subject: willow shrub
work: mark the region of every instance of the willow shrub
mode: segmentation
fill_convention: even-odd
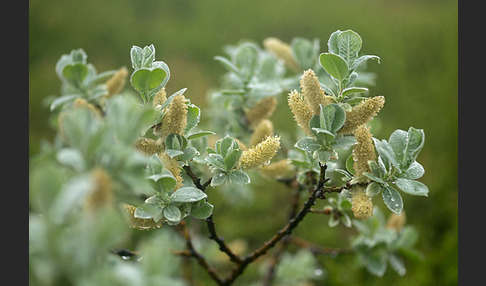
[[[224,48],[227,55],[214,57],[227,70],[221,79],[221,85],[210,91],[208,113],[203,114],[201,109],[192,102],[184,87],[172,93],[165,90],[171,72],[167,64],[157,59],[154,45],[130,49],[131,71],[124,67],[99,73],[81,48],[61,56],[55,68],[61,83],[61,95],[52,101],[51,110],[59,131],[54,141],[42,144],[42,151],[32,159],[30,168],[29,275],[35,285],[183,285],[197,279],[187,269],[188,260],[197,263],[218,285],[230,285],[242,275],[247,266],[265,255],[269,261],[262,271],[261,281],[295,283],[317,281],[324,278],[311,266],[316,263],[315,255],[329,254],[323,246],[311,245],[302,238],[293,237],[292,232],[307,215],[327,215],[329,224],[318,226],[355,228],[357,232],[347,248],[333,250],[333,254],[354,255],[358,264],[377,276],[383,276],[389,266],[401,276],[406,274],[404,259],[422,255],[413,247],[419,236],[412,226],[406,225],[402,195],[427,196],[429,188],[418,180],[424,173],[424,167],[416,161],[426,137],[422,129],[395,130],[388,139],[376,139],[371,132],[372,120],[385,105],[385,96],[372,96],[367,86],[373,85],[374,75],[365,71],[368,62],[380,63],[377,55],[360,55],[362,39],[355,31],[337,31],[330,35],[326,52],[320,52],[319,39],[294,38],[290,44],[275,38],[264,39],[263,47],[247,40]],[[252,191],[248,187],[256,176],[277,181],[294,190],[288,221],[274,236],[243,256],[237,246],[225,242],[213,219],[212,189],[220,188],[226,193]],[[277,96],[286,95],[289,108],[300,131],[298,141],[294,142],[276,131],[270,118],[277,107]],[[223,271],[211,265],[213,257],[197,246],[203,239],[214,241],[227,263]],[[200,230],[191,228],[192,220],[202,220],[207,226],[209,238],[201,237]],[[132,234],[139,229],[154,233],[136,240]],[[208,116],[209,127],[204,129],[199,126],[201,116]],[[298,252],[285,249],[290,243],[301,247]],[[389,215],[374,204],[383,200]],[[312,207],[320,200],[328,202],[322,209]],[[280,248],[269,257],[268,250],[275,246]]]

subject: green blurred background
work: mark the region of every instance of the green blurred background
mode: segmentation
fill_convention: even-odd
[[[48,96],[60,94],[60,83],[54,71],[55,65],[60,56],[74,49],[83,48],[99,72],[125,66],[131,70],[129,52],[132,45],[141,46],[155,44],[156,59],[166,62],[171,70],[171,78],[167,86],[169,93],[184,87],[188,88],[186,95],[201,108],[204,121],[207,91],[217,86],[224,69],[212,57],[223,54],[223,45],[235,44],[242,39],[250,39],[261,43],[265,37],[273,36],[289,43],[293,37],[320,38],[321,52],[327,51],[326,42],[332,31],[352,29],[363,38],[362,54],[380,55],[381,64],[370,63],[368,70],[377,74],[376,87],[370,87],[371,95],[385,95],[387,102],[379,115],[381,127],[375,137],[386,140],[395,129],[422,128],[426,134],[426,144],[418,159],[427,172],[421,180],[430,188],[429,198],[403,196],[408,223],[415,226],[421,235],[416,247],[424,254],[425,260],[406,262],[407,274],[401,278],[389,268],[383,278],[377,278],[355,267],[352,257],[322,258],[327,275],[325,285],[457,285],[458,275],[458,24],[458,2],[450,0],[370,0],[366,1],[358,0],[279,0],[254,1],[228,0],[107,0],[103,1],[29,0],[29,156],[37,154],[40,140],[52,139],[54,132],[48,124],[49,110],[42,102]],[[241,237],[257,244],[267,239],[281,226],[286,217],[285,200],[290,192],[277,183],[255,182],[264,186],[265,191],[254,192],[256,198],[252,205],[225,207],[224,200],[215,199],[215,217],[222,235],[229,241]],[[349,238],[354,232],[340,228],[329,230],[326,217],[310,216],[297,229],[296,234],[313,242],[332,247],[346,246]],[[272,116],[277,133],[293,123],[282,94],[277,112]],[[250,266],[247,272],[259,272]],[[271,215],[267,209],[270,203]]]

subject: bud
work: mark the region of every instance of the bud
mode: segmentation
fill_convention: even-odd
[[[354,162],[353,167],[355,171],[356,183],[366,183],[370,180],[362,174],[365,172],[370,172],[368,161],[374,161],[376,157],[375,154],[375,148],[373,142],[372,135],[369,130],[369,127],[364,124],[356,129],[353,133],[354,137],[356,138],[357,144],[355,144],[352,151]]]
[[[402,211],[400,215],[393,213],[388,217],[385,228],[390,229],[392,229],[398,232],[402,229],[406,221],[406,218],[405,211]]]
[[[94,105],[86,101],[85,99],[81,98],[76,98],[74,102],[73,103],[73,107],[76,108],[85,108],[89,110],[94,113],[97,117],[101,118],[102,116],[100,109],[99,109]]]
[[[158,153],[162,151],[162,147],[156,140],[149,138],[138,138],[135,143],[136,150],[137,149],[141,151],[145,154],[150,156],[151,155]]]
[[[256,103],[247,111],[246,112],[245,116],[249,123],[253,126],[257,125],[260,121],[272,115],[276,107],[277,103],[277,99],[273,96],[267,96]]]
[[[162,120],[161,126],[155,128],[154,134],[165,137],[171,134],[177,134],[182,135],[184,134],[184,130],[187,124],[187,112],[186,98],[182,95],[175,95],[170,104],[166,108],[166,112]]]
[[[167,99],[166,94],[165,87],[162,88],[162,89],[158,91],[154,97],[153,102],[153,106],[155,107],[159,105],[162,105],[165,101]]]
[[[251,136],[250,141],[250,146],[253,146],[261,142],[265,137],[269,136],[273,136],[273,123],[269,120],[267,119],[263,119],[255,128],[255,129]]]
[[[280,147],[280,136],[273,136],[271,137],[266,137],[263,141],[259,143],[255,146],[246,151],[243,151],[240,160],[240,164],[241,168],[248,170],[255,169],[259,168],[266,164],[275,156],[278,151]]]
[[[172,158],[165,153],[166,152],[162,152],[158,155],[161,160],[163,167],[172,173],[171,174],[175,177],[177,183],[174,189],[175,190],[179,189],[182,186],[183,182],[183,178],[181,174],[181,168],[178,161],[176,159]]]
[[[345,122],[343,126],[339,131],[340,134],[347,134],[351,133],[358,127],[366,123],[376,116],[383,106],[385,102],[385,98],[382,96],[376,96],[374,97],[365,99],[355,106],[348,112],[346,112],[346,117]]]
[[[94,213],[99,210],[106,206],[110,206],[114,201],[114,197],[111,179],[109,175],[104,169],[100,168],[95,168],[90,174],[93,181],[94,188],[89,191],[84,202],[84,210],[88,213]]]
[[[309,126],[309,122],[313,115],[311,111],[307,105],[304,99],[297,90],[292,90],[288,97],[288,104],[294,116],[294,120],[295,120],[298,126],[302,128],[307,136],[314,136]]]
[[[264,39],[263,44],[264,48],[268,51],[274,54],[278,58],[283,60],[285,65],[289,68],[296,72],[300,72],[301,70],[295,58],[292,53],[292,50],[290,45],[274,37],[271,37]]]
[[[136,218],[134,215],[136,208],[135,206],[125,203],[121,203],[122,208],[128,216],[129,222],[130,227],[142,230],[146,230],[150,229],[159,228],[162,226],[162,220],[157,223],[152,219],[146,219]]]
[[[319,104],[322,104],[324,106],[329,104],[333,102],[332,98],[325,95],[324,90],[320,87],[320,83],[315,73],[312,69],[307,69],[301,77],[300,84],[302,91],[302,95],[305,99],[308,106],[314,115],[318,115],[320,113],[320,109]]]
[[[289,159],[284,159],[277,161],[264,166],[259,170],[259,173],[268,178],[282,178],[291,175],[293,170],[291,165],[288,160]]]
[[[118,94],[122,91],[126,81],[126,79],[128,76],[128,70],[124,67],[122,67],[114,73],[112,77],[105,82],[106,88],[108,92],[108,96],[106,97],[110,97],[116,94]]]
[[[355,186],[356,190],[352,192],[352,197],[351,202],[352,206],[351,209],[353,212],[354,216],[358,219],[367,219],[373,215],[373,203],[370,197],[365,193],[363,188],[359,186]]]

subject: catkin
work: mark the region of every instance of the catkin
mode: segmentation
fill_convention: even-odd
[[[346,117],[345,122],[342,128],[337,132],[340,134],[349,134],[353,132],[357,127],[366,123],[376,116],[383,106],[385,102],[385,98],[382,96],[376,96],[374,97],[365,99],[351,109],[351,111],[346,112]]]
[[[106,206],[110,206],[114,201],[114,197],[111,178],[105,170],[101,168],[96,168],[91,171],[90,177],[92,178],[94,187],[90,190],[85,199],[84,204],[84,210],[88,213],[94,213],[99,210]]]
[[[110,97],[116,94],[118,94],[122,91],[128,76],[128,71],[126,67],[122,67],[114,73],[112,77],[105,82],[106,88],[108,92],[108,97]]]
[[[268,163],[277,153],[280,148],[280,136],[272,136],[271,137],[267,137],[261,142],[246,151],[243,151],[240,160],[240,165],[242,169],[247,170],[251,170],[259,168]]]
[[[182,95],[175,95],[170,104],[166,107],[167,109],[166,113],[162,120],[162,123],[160,127],[155,128],[154,134],[158,135],[164,138],[171,134],[177,134],[182,135],[184,134],[184,130],[187,124],[187,112],[186,98]]]
[[[273,96],[269,96],[264,98],[259,101],[248,110],[246,111],[245,116],[248,121],[250,125],[255,126],[262,120],[272,115],[276,107],[277,103],[277,99]]]
[[[294,119],[298,126],[302,128],[307,136],[313,136],[309,124],[309,122],[313,115],[311,111],[307,105],[304,98],[300,94],[297,90],[292,90],[288,97],[288,104],[293,114]]]
[[[178,161],[176,159],[172,158],[165,153],[166,152],[161,152],[160,154],[159,152],[159,157],[161,160],[163,166],[169,171],[170,171],[175,178],[177,182],[174,191],[178,189],[182,186],[183,182],[183,178],[181,174],[181,168]]]
[[[141,151],[145,154],[150,156],[151,155],[158,153],[162,151],[162,147],[156,140],[149,138],[138,138],[135,143],[135,148]]]
[[[353,134],[356,139],[357,143],[354,145],[352,153],[354,161],[353,166],[355,173],[356,181],[359,183],[366,183],[370,180],[362,174],[371,170],[367,161],[374,161],[376,158],[375,152],[375,148],[373,142],[372,135],[369,130],[370,129],[365,123],[356,129]]]
[[[274,135],[273,133],[274,129],[273,128],[273,124],[270,120],[266,119],[264,119],[255,127],[254,131],[251,136],[250,141],[250,146],[253,146],[261,142],[265,137]]]
[[[166,91],[164,86],[162,89],[158,91],[154,97],[153,102],[153,106],[155,107],[164,103],[167,98]]]
[[[302,91],[302,96],[304,97],[307,104],[309,108],[314,115],[320,114],[320,104],[325,106],[333,102],[331,98],[325,95],[324,90],[320,87],[320,83],[315,73],[312,69],[307,69],[301,77],[300,84]]]
[[[301,69],[292,53],[292,50],[290,45],[284,42],[277,38],[273,37],[270,37],[263,40],[263,47],[268,51],[274,54],[277,58],[282,59],[285,65],[289,68],[296,72],[300,72]]]
[[[392,229],[398,232],[402,229],[406,222],[406,217],[405,212],[403,209],[400,215],[394,214],[396,213],[391,213],[387,220],[385,227],[385,228],[390,229]]]
[[[372,216],[373,214],[373,203],[370,197],[365,193],[363,188],[360,186],[355,186],[355,191],[351,193],[354,195],[352,196],[351,201],[352,206],[351,209],[354,215],[357,219],[366,219]]]

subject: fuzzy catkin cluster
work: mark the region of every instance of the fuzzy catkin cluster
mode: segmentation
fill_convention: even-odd
[[[263,120],[271,116],[276,108],[277,103],[277,99],[273,96],[268,96],[255,103],[250,109],[245,112],[245,116],[251,126],[255,126]]]
[[[84,210],[88,213],[94,213],[99,210],[106,206],[111,206],[114,200],[114,197],[111,178],[105,170],[101,168],[96,168],[92,170],[90,175],[92,179],[93,183],[93,187],[87,195],[84,202]]]
[[[121,92],[125,84],[126,80],[128,76],[128,71],[126,67],[122,67],[114,73],[112,77],[105,82],[105,85],[108,93],[108,97],[110,97]]]
[[[280,148],[280,136],[272,136],[270,137],[266,137],[263,141],[259,143],[255,146],[247,150],[242,152],[239,163],[242,169],[247,170],[257,169],[263,166],[269,162],[276,154]]]
[[[182,95],[177,95],[173,97],[171,103],[165,108],[167,109],[165,115],[162,120],[161,125],[154,130],[154,134],[155,134],[164,138],[171,134],[177,134],[182,135],[184,134],[184,130],[187,124],[187,112],[186,98]]]
[[[274,135],[274,131],[273,124],[270,120],[266,119],[262,119],[255,128],[250,138],[250,142],[249,146],[253,146],[256,145],[262,141],[263,141],[265,137],[272,136]]]
[[[167,98],[166,91],[165,92],[165,87],[164,87],[158,91],[154,97],[153,102],[153,106],[155,107],[164,103]]]
[[[393,213],[388,217],[385,227],[386,228],[395,230],[396,232],[400,232],[405,224],[406,222],[406,217],[405,212],[403,209],[400,215]]]
[[[320,104],[326,106],[334,101],[328,96],[326,96],[324,90],[321,88],[320,83],[315,73],[312,69],[307,69],[303,74],[300,81],[300,85],[302,90],[302,94],[309,108],[314,115],[318,115],[320,112]]]
[[[291,46],[277,38],[273,37],[270,37],[263,40],[263,47],[268,51],[274,54],[277,58],[282,59],[285,65],[289,68],[296,72],[300,72],[301,70],[294,56],[293,57]]]
[[[163,166],[169,171],[170,171],[175,178],[177,182],[175,187],[174,190],[176,190],[180,188],[183,184],[183,178],[181,174],[182,171],[180,167],[179,163],[176,159],[172,158],[165,153],[165,151],[158,155],[161,160]]]
[[[357,143],[354,145],[352,153],[354,162],[353,167],[355,172],[355,176],[357,183],[365,183],[369,182],[369,179],[363,175],[366,172],[370,172],[368,161],[374,161],[376,158],[375,152],[375,148],[373,142],[372,135],[369,130],[370,128],[364,124],[360,126],[355,130],[354,130],[353,134],[356,139]]]
[[[297,90],[292,90],[288,97],[288,104],[293,114],[294,119],[298,126],[302,128],[307,136],[313,136],[309,124],[309,122],[313,115],[311,111],[307,105],[303,97]]]
[[[365,99],[351,109],[351,111],[346,112],[346,117],[345,122],[343,126],[339,131],[340,134],[348,134],[352,133],[355,129],[371,120],[375,116],[376,116],[383,106],[385,102],[385,98],[382,96],[377,96]]]
[[[352,206],[351,209],[354,215],[357,219],[366,219],[372,216],[373,214],[373,203],[371,199],[365,192],[363,188],[359,186],[355,186],[355,190],[352,195],[351,202]]]

